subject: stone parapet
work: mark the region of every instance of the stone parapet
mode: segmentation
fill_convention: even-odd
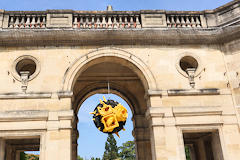
[[[61,28],[84,29],[129,29],[152,28],[208,28],[226,26],[238,24],[240,20],[239,16],[240,10],[240,0],[235,0],[223,6],[213,10],[197,11],[176,11],[154,10],[128,11],[84,11],[62,10],[33,11],[6,11],[0,10],[0,24],[0,28],[15,29],[48,29]],[[3,24],[1,21],[3,19]]]

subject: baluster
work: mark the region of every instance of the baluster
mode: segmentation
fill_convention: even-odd
[[[112,22],[112,17],[110,16],[108,16],[108,20],[107,24],[108,22],[107,27],[111,27],[113,23]]]
[[[183,28],[187,27],[186,26],[186,23],[184,17],[185,16],[181,16],[181,23]]]
[[[123,14],[122,19],[122,28],[125,28],[125,22],[126,24],[125,20],[126,22],[126,18]]]
[[[122,28],[122,15],[118,15],[120,16],[117,18],[119,18],[118,27],[118,28]]]
[[[14,19],[13,16],[10,16],[9,27],[9,28],[13,28],[14,23]]]
[[[136,28],[141,28],[141,24],[139,18],[141,17],[138,15],[136,15]]]
[[[89,28],[94,28],[95,20],[95,16],[93,14],[91,17],[91,23]]]
[[[79,14],[80,18],[79,16],[79,22],[78,27],[80,28],[84,28],[84,21],[83,23],[84,17],[80,15]]]
[[[37,21],[36,24],[36,28],[40,28],[40,22],[41,24],[40,19],[42,17],[38,16],[36,17]]]
[[[19,27],[20,22],[19,24],[19,18],[21,17],[17,16],[16,15],[16,19],[14,24],[14,28],[19,28]]]
[[[167,27],[171,27],[170,17],[168,15],[167,18]]]
[[[112,23],[113,28],[118,28],[117,15],[113,15],[113,25]]]
[[[37,17],[34,15],[32,15],[32,19],[31,24],[30,23],[31,28],[35,28],[36,20],[35,18]]]
[[[88,28],[88,16],[86,14],[84,23],[83,28]]]
[[[125,28],[129,28],[130,25],[129,20],[130,22],[128,15],[126,15],[125,18]]]
[[[75,16],[74,15],[74,19],[73,28],[78,28],[78,22],[77,18],[79,17]]]
[[[106,16],[104,14],[102,17],[102,28],[106,28]]]
[[[177,27],[181,27],[180,17],[178,16],[176,16],[176,25]]]
[[[196,23],[194,17],[195,16],[191,16],[191,23],[193,28],[197,27],[196,26]]]
[[[41,28],[45,28],[46,26],[46,17],[44,15],[42,18],[42,23]]]
[[[130,16],[130,26],[128,27],[133,28],[134,27],[134,23],[133,16]]]
[[[127,22],[126,28],[127,26],[127,28],[131,28],[131,19],[129,15],[128,14],[126,18]]]
[[[96,27],[94,28],[101,28],[101,24],[100,17],[99,15],[96,15],[96,26],[95,24]]]
[[[25,15],[22,15],[21,17],[20,28],[24,28],[25,26]]]
[[[196,25],[199,29],[201,27],[201,23],[200,22],[199,17],[196,17]]]
[[[174,16],[171,16],[171,19],[172,27],[176,27],[176,25]]]
[[[190,17],[188,16],[186,16],[186,26],[190,28],[191,26]]]
[[[25,28],[29,28],[30,26],[30,15],[27,15],[27,19]]]

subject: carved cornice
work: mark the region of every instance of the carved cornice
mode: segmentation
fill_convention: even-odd
[[[230,26],[225,28],[207,29],[171,29],[146,29],[124,30],[76,30],[70,29],[62,30],[64,29],[41,30],[15,30],[7,29],[0,31],[0,46],[4,47],[9,46],[15,47],[18,46],[79,46],[84,45],[88,46],[95,45],[157,45],[176,45],[199,44],[221,44],[229,42],[240,38],[240,26]]]

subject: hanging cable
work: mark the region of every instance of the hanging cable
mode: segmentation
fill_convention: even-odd
[[[108,80],[108,99],[110,99],[110,85]]]

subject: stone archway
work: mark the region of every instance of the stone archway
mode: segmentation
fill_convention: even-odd
[[[75,119],[73,123],[73,134],[72,138],[73,158],[76,157],[77,151],[77,140],[78,136],[77,125],[77,115],[79,108],[84,100],[95,93],[107,93],[107,82],[109,82],[111,87],[111,92],[116,94],[123,98],[128,103],[132,110],[133,116],[133,124],[134,126],[133,135],[135,139],[137,158],[139,160],[151,160],[151,147],[150,138],[149,123],[145,116],[145,114],[149,106],[148,103],[148,99],[145,95],[149,89],[156,89],[155,81],[149,69],[141,60],[129,53],[118,49],[107,49],[100,49],[95,52],[92,52],[78,59],[68,70],[65,75],[63,89],[66,90],[73,91],[72,106],[75,113]]]

